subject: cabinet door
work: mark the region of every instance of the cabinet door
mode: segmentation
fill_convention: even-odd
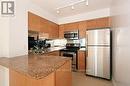
[[[40,29],[40,17],[32,13],[28,12],[28,29],[32,31],[38,31],[39,33]]]
[[[86,59],[85,55],[85,51],[78,51],[78,70],[82,72],[85,72],[85,60],[86,62],[85,57]]]
[[[110,18],[108,17],[104,17],[106,18],[102,18],[90,20],[87,21],[87,29],[92,29],[99,28],[110,27]]]
[[[48,23],[49,25],[49,29],[48,27],[49,31],[49,38],[50,38],[54,39],[59,38],[59,26],[58,25],[54,23],[49,21]]]
[[[92,29],[97,27],[96,24],[96,20],[88,20],[87,23],[87,29]]]
[[[109,18],[101,18],[96,20],[96,24],[97,28],[108,27],[110,27],[110,23]]]
[[[47,33],[49,33],[49,28],[48,30],[49,26],[48,21],[42,18],[40,18],[40,32]]]
[[[79,26],[78,28],[79,23],[77,22],[75,23],[73,23],[63,24],[59,26],[59,38],[64,38],[64,32],[67,31],[72,31],[79,30]]]
[[[17,72],[13,70],[9,70],[9,76],[10,80],[9,78],[10,83],[9,81],[9,86],[55,86],[55,73],[52,73],[46,77],[42,78],[44,79],[39,79],[39,80],[25,76],[24,74]]]
[[[83,22],[79,22],[79,32],[80,38],[85,38],[86,37],[86,33],[87,25],[86,21],[81,21]]]
[[[56,72],[56,86],[72,86],[72,78],[71,65],[71,61],[66,62],[61,68],[59,68]]]
[[[60,25],[59,28],[59,38],[64,38],[64,25]]]
[[[78,30],[78,27],[79,23],[77,21],[76,23],[72,23],[64,24],[64,31],[71,31]]]
[[[45,34],[48,36],[45,38],[59,38],[59,28],[58,24],[56,24],[41,17],[34,14],[30,12],[28,12],[28,26],[29,30],[34,31],[40,32]]]

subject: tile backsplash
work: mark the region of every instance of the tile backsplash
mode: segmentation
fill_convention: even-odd
[[[54,46],[65,46],[67,42],[67,40],[65,39],[55,39],[53,40],[49,40],[45,43],[47,43],[51,44],[52,48]]]

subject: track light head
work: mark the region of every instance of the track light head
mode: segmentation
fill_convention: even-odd
[[[57,14],[61,13],[59,12],[61,11],[57,10]]]
[[[71,9],[74,10],[75,9],[73,5],[72,5]]]
[[[86,0],[86,6],[88,6],[88,0]]]

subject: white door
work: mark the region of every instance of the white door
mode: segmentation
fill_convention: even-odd
[[[9,69],[5,67],[0,65],[0,86],[9,86]]]

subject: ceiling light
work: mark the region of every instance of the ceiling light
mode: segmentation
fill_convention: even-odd
[[[58,15],[60,12],[58,9],[57,11]]]
[[[88,7],[88,0],[86,0],[86,4]]]
[[[73,5],[72,5],[71,9],[74,10],[75,9]]]

